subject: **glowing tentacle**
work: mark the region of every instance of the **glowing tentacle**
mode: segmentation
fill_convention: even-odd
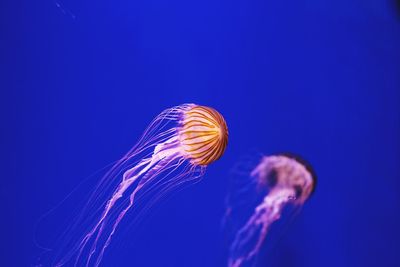
[[[86,264],[88,266],[93,255],[96,251],[98,242],[106,226],[104,221],[113,206],[123,195],[126,190],[136,181],[140,178],[139,184],[136,187],[130,197],[130,204],[119,215],[113,226],[111,233],[110,233],[105,245],[104,245],[96,262],[95,266],[99,265],[105,249],[107,247],[116,228],[126,213],[133,204],[134,198],[137,192],[145,185],[147,181],[152,179],[157,173],[159,169],[163,170],[168,164],[180,155],[180,150],[177,144],[177,138],[172,136],[169,140],[156,146],[153,154],[151,158],[143,159],[140,164],[127,171],[123,174],[123,180],[108,203],[101,219],[85,238],[80,250],[80,254],[81,254],[87,243],[96,231],[98,231],[96,237],[91,247]],[[137,171],[142,167],[143,167],[139,172]]]
[[[247,246],[250,241],[255,239],[256,243],[249,252],[244,253],[232,261],[228,262],[230,267],[239,267],[246,261],[250,260],[256,256],[261,247],[272,224],[280,218],[284,206],[290,201],[293,193],[291,190],[281,191],[276,194],[273,192],[265,197],[263,202],[258,206],[256,208],[254,213],[243,227],[238,232],[232,245],[232,251],[240,251],[243,247]]]
[[[167,166],[177,159],[175,155],[171,155],[170,157],[164,159],[156,164],[146,175],[147,176],[145,180],[141,180],[137,186],[131,194],[129,203],[127,207],[121,211],[114,223],[111,231],[108,236],[96,261],[95,266],[99,265],[103,257],[105,250],[109,245],[111,241],[111,239],[115,232],[119,224],[125,215],[130,209],[134,203],[136,195],[148,182],[154,180],[160,173],[165,171]],[[176,164],[172,165],[174,169],[178,168],[183,161],[178,161]],[[145,177],[141,178],[144,179]]]

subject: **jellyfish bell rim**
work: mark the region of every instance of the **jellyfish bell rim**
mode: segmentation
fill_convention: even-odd
[[[291,152],[278,152],[280,153],[275,153],[272,155],[284,156],[294,160],[303,165],[305,168],[311,175],[313,182],[311,191],[309,197],[310,197],[314,194],[318,180],[316,173],[314,169],[309,162],[310,161],[305,160],[303,157],[298,154]]]

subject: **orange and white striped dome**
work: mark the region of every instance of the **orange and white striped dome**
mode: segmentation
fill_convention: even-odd
[[[179,134],[180,142],[184,151],[193,164],[200,165],[207,165],[219,159],[223,154],[226,148],[228,140],[228,131],[226,123],[222,115],[214,109],[209,107],[195,105],[186,111],[185,112]]]

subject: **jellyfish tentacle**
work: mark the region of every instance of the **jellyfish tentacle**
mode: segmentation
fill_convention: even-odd
[[[176,128],[173,127],[165,131],[160,130],[166,126],[162,126],[163,123],[166,124],[170,122],[175,121],[180,117],[183,110],[188,108],[193,104],[187,104],[180,107],[175,107],[165,110],[152,121],[136,144],[119,160],[116,163],[104,176],[92,193],[88,201],[83,208],[80,216],[79,216],[77,222],[84,212],[89,209],[89,206],[98,196],[104,190],[109,178],[116,177],[119,171],[126,165],[129,160],[138,156],[154,144],[161,143],[169,139],[176,134]],[[148,159],[144,158],[137,166],[130,168],[132,172],[136,169],[144,165]],[[83,244],[86,244],[88,237],[85,236],[81,242],[81,245],[77,249]],[[66,260],[68,259],[61,259],[60,264]],[[104,204],[107,206],[111,199]],[[159,132],[157,135],[153,134],[153,132]],[[72,253],[71,251],[68,255]]]
[[[130,205],[120,213],[115,222],[105,246],[101,250],[100,255],[96,261],[96,266],[100,263],[103,253],[116,229],[117,226],[129,209],[133,204],[134,197],[136,194],[152,176],[157,175],[157,169],[165,170],[166,165],[171,164],[168,160],[169,158],[176,159],[180,153],[177,144],[177,137],[172,137],[165,142],[160,144],[159,144],[154,148],[154,152],[151,158],[144,159],[137,165],[123,174],[123,180],[107,204],[104,212],[100,220],[88,235],[85,237],[84,242],[81,246],[80,253],[81,254],[87,243],[92,236],[97,231],[96,237],[91,247],[88,258],[86,262],[86,266],[89,266],[92,257],[96,251],[98,241],[104,230],[105,225],[104,221],[114,205],[123,195],[126,190],[136,181],[140,178],[141,179],[131,195],[130,200]]]
[[[88,266],[90,262],[92,255],[96,252],[97,243],[103,231],[105,226],[104,222],[112,208],[115,204],[123,195],[126,190],[142,175],[151,168],[151,159],[150,158],[144,159],[141,163],[129,170],[124,173],[122,181],[114,192],[112,196],[107,202],[102,215],[99,220],[89,233],[88,232],[81,242],[79,252],[77,257],[75,261],[75,266],[77,265],[81,255],[87,244],[92,237],[97,231],[96,237],[92,245],[86,262],[86,266]],[[134,175],[141,167],[144,168]]]
[[[231,250],[241,253],[242,247],[248,246],[248,242],[254,239],[256,240],[255,244],[252,246],[251,250],[233,260],[229,265],[230,267],[241,266],[242,262],[248,261],[255,257],[260,249],[263,243],[271,225],[280,218],[280,215],[285,204],[289,201],[289,197],[282,197],[278,200],[274,200],[272,196],[266,196],[263,202],[258,206],[256,208],[254,213],[244,226],[240,229],[236,237]]]
[[[126,208],[122,210],[113,224],[112,229],[107,238],[96,261],[95,266],[99,265],[103,257],[105,250],[109,245],[111,241],[111,239],[115,232],[118,226],[123,218],[133,205],[137,194],[148,182],[155,179],[161,172],[165,171],[164,167],[176,159],[173,155],[169,160],[167,158],[160,161],[145,175],[149,177],[143,177],[141,181],[140,181],[138,185],[131,194],[129,203]],[[175,165],[174,169],[178,168],[182,161],[180,161]]]
[[[93,235],[97,232],[96,238],[89,253],[89,257],[87,261],[87,265],[89,264],[91,256],[95,252],[98,239],[103,231],[105,226],[104,221],[108,215],[110,211],[117,201],[122,197],[124,193],[129,187],[131,185],[142,175],[147,171],[148,171],[151,166],[151,159],[144,159],[140,164],[127,171],[130,174],[123,174],[123,181],[120,183],[110,199],[108,200],[101,217],[99,220],[89,233],[88,232],[81,242],[78,255],[74,264],[77,265],[81,255],[87,244]],[[129,177],[128,175],[133,173],[141,168],[143,167],[138,173]]]
[[[103,215],[95,226],[86,236],[83,244],[81,244],[80,254],[81,254],[87,243],[93,235],[97,232],[96,237],[91,247],[88,258],[86,262],[86,266],[89,266],[92,257],[96,250],[99,239],[103,232],[105,227],[104,221],[112,208],[118,200],[122,197],[124,193],[133,183],[139,179],[143,179],[149,172],[151,173],[157,168],[157,164],[169,157],[174,156],[178,153],[176,149],[176,138],[171,138],[166,142],[155,147],[153,156],[150,158],[144,159],[137,165],[123,174],[123,180],[120,184],[107,204]],[[112,232],[114,232],[116,227],[123,216],[133,203],[133,198],[136,192],[140,190],[145,182],[139,182],[133,193],[131,195],[132,204],[128,207],[126,211],[122,211]],[[105,248],[101,250],[104,251]],[[79,254],[77,260],[80,256]]]

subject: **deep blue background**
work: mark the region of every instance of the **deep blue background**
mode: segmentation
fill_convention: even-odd
[[[210,167],[202,182],[177,194],[146,221],[143,231],[123,249],[110,251],[104,262],[106,266],[225,266],[220,223],[223,213],[229,171],[239,158],[253,149],[267,153],[290,151],[303,155],[314,167],[319,179],[317,190],[274,251],[270,266],[336,267],[341,266],[399,266],[400,212],[400,15],[394,1],[377,0],[293,1],[137,1],[133,0],[39,1],[7,0],[1,2],[0,12],[1,30],[1,153],[1,266],[30,266],[39,251],[33,243],[34,225],[42,214],[55,205],[85,177],[119,157],[131,147],[153,117],[166,107],[191,102],[216,107],[226,118],[230,132],[229,146],[223,158]]]

